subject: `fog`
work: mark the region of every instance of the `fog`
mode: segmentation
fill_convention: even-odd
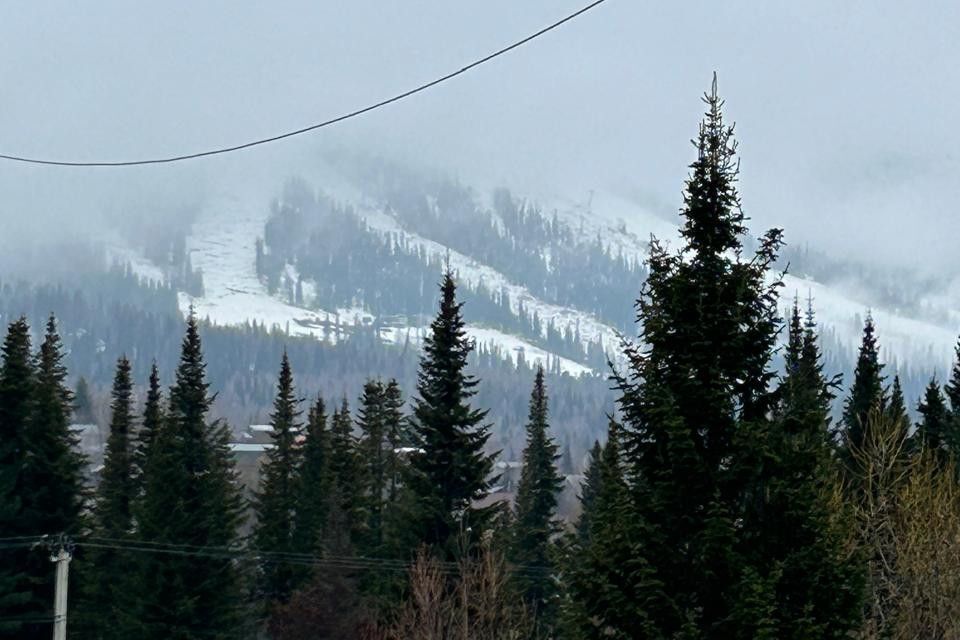
[[[224,157],[133,169],[73,169],[0,163],[0,216],[6,248],[98,230],[118,211],[134,216],[145,200],[175,203],[203,197],[205,190],[255,175],[280,182],[291,173],[309,174],[311,163],[330,149],[358,149],[442,169],[480,186],[507,185],[522,193],[575,195],[595,188],[616,190],[666,214],[676,211],[702,104],[698,100],[715,70],[741,145],[743,204],[753,227],[785,226],[788,241],[813,245],[839,255],[943,270],[960,268],[954,237],[960,232],[956,108],[960,79],[960,4],[929,1],[920,9],[894,2],[736,3],[648,3],[631,0],[609,0],[589,13],[528,45],[422,95],[312,134]],[[441,75],[520,38],[587,3],[583,0],[277,2],[130,3],[117,0],[94,3],[51,2],[5,7],[0,18],[0,153],[72,160],[115,160],[185,153],[275,134],[356,109]]]

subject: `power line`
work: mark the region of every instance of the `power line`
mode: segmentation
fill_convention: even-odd
[[[106,549],[120,551],[226,560],[258,561],[273,564],[284,564],[306,566],[323,566],[334,568],[360,570],[380,570],[406,572],[412,567],[412,563],[404,560],[361,556],[315,555],[307,553],[277,552],[247,548],[191,545],[127,540],[89,536],[76,539],[76,545],[81,548]],[[553,570],[549,567],[537,565],[509,564],[509,572],[526,575],[547,573]],[[456,562],[433,560],[432,564],[440,573],[457,574],[461,569]]]
[[[0,154],[0,159],[31,164],[76,167],[116,167],[172,163],[181,161],[229,153],[293,137],[317,130],[364,114],[376,110],[424,91],[454,78],[484,64],[521,46],[557,28],[605,2],[606,0],[595,1],[534,33],[475,61],[459,69],[419,86],[370,105],[333,118],[328,120],[276,135],[230,146],[174,156],[122,161],[76,161],[54,160],[6,154]]]

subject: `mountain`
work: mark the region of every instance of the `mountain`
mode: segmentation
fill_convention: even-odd
[[[232,190],[209,200],[186,240],[194,267],[203,273],[204,295],[180,294],[181,310],[193,304],[201,316],[229,326],[253,320],[298,334],[330,340],[358,325],[374,326],[384,340],[395,343],[416,342],[428,322],[435,302],[435,284],[443,262],[452,266],[467,291],[470,331],[479,344],[512,359],[543,360],[572,375],[606,371],[606,355],[615,358],[620,335],[635,335],[632,306],[646,273],[643,264],[651,236],[676,246],[676,221],[648,210],[627,197],[597,190],[576,198],[557,196],[528,199],[503,189],[479,190],[442,175],[419,173],[387,162],[355,159],[287,183],[239,192]],[[886,272],[867,265],[838,261],[808,249],[788,248],[782,267],[788,268],[782,291],[784,308],[796,296],[813,304],[836,372],[849,370],[867,312],[872,314],[879,329],[883,357],[906,378],[925,378],[934,371],[943,372],[952,358],[960,312],[952,306],[945,282],[917,282],[919,276],[903,270]],[[140,264],[140,273],[150,274],[151,264]]]

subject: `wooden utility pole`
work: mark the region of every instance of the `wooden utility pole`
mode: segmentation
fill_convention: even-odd
[[[54,603],[54,613],[53,640],[66,640],[68,595],[68,576],[69,564],[72,558],[72,544],[66,536],[61,535],[52,546],[51,560],[56,566],[56,577]]]

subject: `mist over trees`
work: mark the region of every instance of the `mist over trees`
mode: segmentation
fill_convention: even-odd
[[[81,638],[471,638],[495,640],[530,638],[859,638],[954,637],[957,633],[960,411],[960,345],[945,385],[925,373],[922,397],[906,366],[894,371],[881,360],[880,330],[866,314],[859,351],[846,355],[853,378],[844,393],[813,305],[783,304],[780,229],[750,239],[740,201],[738,147],[715,86],[707,95],[684,193],[678,249],[653,240],[646,264],[635,264],[598,243],[575,242],[570,229],[502,191],[495,198],[496,219],[479,215],[457,183],[419,184],[383,169],[368,177],[414,229],[438,223],[432,203],[442,198],[464,228],[445,237],[449,246],[482,253],[503,272],[542,274],[538,296],[588,311],[638,335],[618,345],[585,346],[575,327],[550,329],[482,287],[460,287],[456,273],[403,242],[371,234],[361,218],[293,183],[278,204],[256,249],[256,272],[273,290],[309,307],[304,281],[289,278],[290,263],[315,280],[338,283],[312,291],[318,305],[385,309],[431,318],[421,348],[385,346],[374,325],[328,341],[296,339],[276,327],[216,328],[190,312],[180,319],[177,292],[190,284],[147,283],[119,265],[66,287],[0,284],[0,312],[8,324],[0,355],[0,638],[41,637],[52,623],[53,575],[46,544],[56,536],[69,535],[76,557],[71,585],[71,636]],[[516,364],[478,348],[465,331],[472,313],[584,363],[618,348],[608,376],[562,374],[555,363]],[[102,420],[107,427],[101,462],[94,469],[80,452],[78,421]],[[239,480],[237,454],[260,450],[258,481],[248,499]],[[269,440],[261,443],[223,418],[266,415]],[[561,513],[560,495],[572,484],[579,493],[579,513]],[[556,250],[548,257],[532,248],[546,241]],[[358,246],[368,262],[349,259]]]

